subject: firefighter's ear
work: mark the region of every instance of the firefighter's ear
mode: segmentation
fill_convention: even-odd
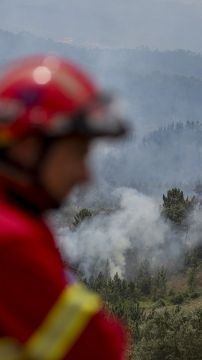
[[[26,167],[31,168],[39,161],[39,157],[41,149],[42,143],[40,139],[36,137],[32,136],[23,139],[14,145],[9,149],[7,154],[9,158],[22,165]]]

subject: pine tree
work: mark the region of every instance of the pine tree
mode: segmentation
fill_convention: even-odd
[[[164,218],[170,220],[173,224],[177,225],[181,225],[185,224],[187,217],[190,212],[194,207],[196,201],[195,197],[189,198],[185,198],[184,195],[183,191],[182,191],[178,188],[173,188],[170,190],[168,190],[167,195],[163,195],[163,205],[162,214]]]

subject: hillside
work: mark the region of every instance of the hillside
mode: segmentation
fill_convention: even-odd
[[[59,52],[65,55],[71,55],[76,57],[81,56],[80,62],[86,57],[97,62],[100,58],[100,64],[104,65],[104,62],[109,64],[111,63],[125,71],[132,71],[135,73],[141,73],[146,74],[154,72],[158,72],[170,75],[174,75],[177,74],[181,76],[192,77],[202,77],[202,55],[189,51],[181,50],[161,52],[157,50],[153,51],[148,48],[141,47],[133,49],[121,48],[120,49],[88,47],[67,44],[64,42],[57,42],[50,39],[38,37],[28,32],[13,33],[6,31],[0,29],[0,50],[3,55],[3,58],[6,59],[28,53],[37,51],[54,51]]]
[[[0,30],[0,60],[2,64],[9,59],[28,54],[36,53],[57,53],[74,59],[88,68],[90,72],[94,73],[100,82],[106,87],[121,95],[126,101],[131,121],[135,124],[139,135],[145,134],[156,129],[158,127],[177,121],[185,122],[189,120],[194,121],[201,121],[202,107],[202,55],[183,50],[162,52],[158,51],[152,51],[146,48],[128,49],[105,49],[81,47],[38,37],[26,32],[15,34]]]

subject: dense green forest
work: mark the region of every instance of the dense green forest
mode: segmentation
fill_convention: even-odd
[[[130,337],[128,356],[130,360],[200,360],[202,352],[202,243],[200,239],[198,243],[186,249],[181,255],[181,264],[180,268],[161,266],[152,267],[148,258],[144,259],[130,278],[117,274],[111,275],[107,259],[102,271],[93,273],[87,279],[85,275],[78,271],[78,276],[92,289],[100,294],[108,311],[113,315],[118,316],[129,329]],[[161,216],[177,231],[186,233],[190,220],[190,215],[195,208],[200,208],[200,201],[197,197],[202,187],[199,183],[196,192],[196,196],[186,197],[181,189],[175,188],[170,189],[163,195],[161,207]],[[90,209],[82,209],[76,214],[72,225],[75,230],[84,221],[90,221],[95,214]],[[131,256],[129,261],[136,261],[136,258]]]

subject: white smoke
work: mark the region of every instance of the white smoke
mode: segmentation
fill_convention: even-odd
[[[201,245],[202,231],[202,209],[196,208],[192,213],[186,229],[172,227],[170,223],[165,221],[161,215],[161,207],[158,201],[135,190],[130,188],[120,188],[113,191],[110,197],[113,203],[116,204],[116,209],[111,212],[104,212],[102,211],[95,216],[83,221],[79,226],[72,230],[66,226],[60,227],[59,232],[59,247],[64,258],[69,260],[70,264],[77,265],[80,270],[88,277],[93,274],[103,271],[107,262],[112,276],[117,272],[122,277],[135,276],[135,273],[142,261],[148,260],[152,269],[163,266],[172,271],[183,266],[184,257],[185,253],[197,245]],[[128,257],[131,263],[127,264]]]
[[[127,188],[119,188],[113,192],[112,196],[119,205],[116,211],[110,214],[106,214],[102,213],[89,220],[82,222],[80,226],[74,231],[67,230],[66,227],[60,230],[60,245],[63,255],[69,257],[71,263],[80,263],[80,268],[88,277],[96,261],[97,270],[102,270],[102,266],[104,262],[109,261],[110,271],[112,275],[118,272],[122,277],[125,273],[126,263],[126,253],[132,249],[137,248],[142,256],[148,256],[151,264],[160,264],[164,260],[165,254],[164,252],[169,230],[169,226],[165,224],[160,216],[160,210],[158,202],[149,197],[137,192],[136,190]],[[171,246],[169,252],[173,251]]]

